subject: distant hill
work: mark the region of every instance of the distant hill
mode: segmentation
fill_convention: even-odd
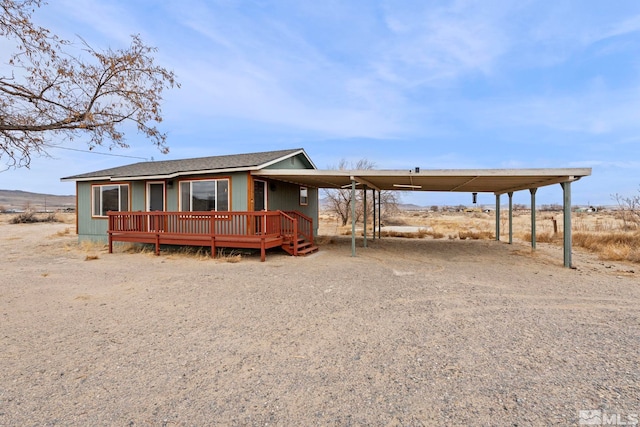
[[[76,197],[73,195],[54,195],[28,192],[17,190],[0,190],[0,211],[23,211],[29,207],[38,211],[53,211],[62,209],[75,208],[76,204]]]

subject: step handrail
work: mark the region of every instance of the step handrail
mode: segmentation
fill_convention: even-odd
[[[299,233],[303,235],[306,241],[310,242],[313,246],[314,242],[313,219],[310,217],[298,211],[285,211],[286,214],[294,217],[298,219],[299,227]]]

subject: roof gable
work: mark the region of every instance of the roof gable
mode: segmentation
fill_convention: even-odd
[[[76,175],[62,178],[61,181],[86,181],[102,179],[116,180],[131,179],[155,179],[174,178],[178,176],[211,173],[251,170],[258,170],[295,156],[301,156],[305,159],[304,163],[315,169],[315,165],[311,162],[304,149],[295,149],[228,155],[175,160],[143,162]]]

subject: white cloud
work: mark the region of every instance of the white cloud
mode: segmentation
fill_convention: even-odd
[[[435,7],[431,4],[418,7],[413,4],[407,8],[398,7],[397,2],[386,3],[384,19],[391,36],[381,42],[382,52],[374,67],[379,73],[379,78],[394,81],[403,81],[406,86],[429,85],[441,85],[447,81],[471,74],[491,74],[497,59],[508,50],[509,40],[499,24],[503,18],[503,12],[484,3],[479,6],[473,2],[459,2],[443,7]]]

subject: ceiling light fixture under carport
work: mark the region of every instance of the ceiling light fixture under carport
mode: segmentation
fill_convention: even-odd
[[[403,184],[393,184],[393,187],[400,188],[419,189],[423,188],[422,187],[421,185]]]

